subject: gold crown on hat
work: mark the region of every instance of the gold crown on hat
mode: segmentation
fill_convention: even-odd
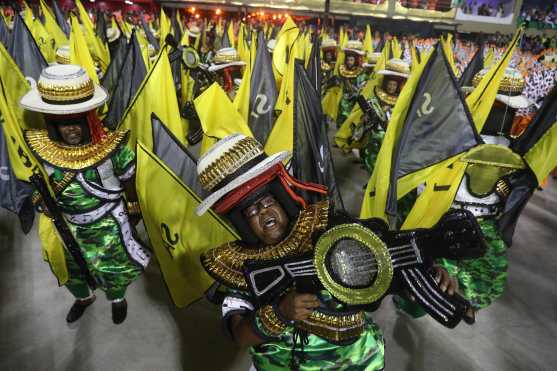
[[[329,38],[327,38],[323,40],[321,46],[322,49],[332,48],[336,48],[337,47],[337,43],[336,40]]]
[[[357,40],[350,40],[346,42],[344,49],[351,49],[360,51],[363,50],[363,45],[361,41]]]
[[[370,52],[369,54],[368,52],[367,59],[368,63],[372,64],[376,64],[380,57],[381,57],[382,53],[378,52]]]
[[[230,47],[228,48],[223,48],[217,51],[217,52],[213,60],[214,64],[221,64],[235,62],[241,61],[240,60],[238,53],[235,48]]]
[[[210,151],[200,159],[200,164],[205,161],[209,163],[199,171],[198,177],[200,182],[205,189],[210,191],[227,177],[235,172],[248,162],[263,154],[263,149],[260,143],[255,139],[251,137],[244,137],[242,138],[232,138],[240,140],[231,140],[229,147],[219,154],[215,154]]]
[[[504,76],[501,81],[498,92],[505,95],[512,94],[522,93],[524,89],[525,85],[525,80],[521,73],[517,69],[511,68],[506,68]],[[487,73],[488,73],[489,69],[483,69],[475,75],[472,82],[474,87],[477,87],[480,82]]]
[[[57,63],[60,64],[69,64],[71,63],[70,58],[70,47],[67,45],[61,47],[56,50],[55,58]]]
[[[409,64],[400,59],[393,58],[386,62],[386,69],[391,71],[405,74],[409,74],[410,73],[410,69]]]
[[[76,65],[54,65],[44,69],[41,73],[37,86],[37,88],[43,100],[62,103],[76,101],[93,97],[95,91],[95,87],[93,82],[83,68]]]

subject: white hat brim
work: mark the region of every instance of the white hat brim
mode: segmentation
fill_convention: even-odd
[[[506,105],[514,109],[522,109],[527,108],[533,104],[528,98],[522,95],[514,96],[510,96],[502,94],[497,94],[496,99]]]
[[[72,114],[86,112],[94,109],[104,104],[108,99],[108,92],[101,86],[96,85],[93,96],[88,101],[72,104],[54,104],[46,103],[42,98],[37,88],[35,87],[21,98],[20,102],[20,106],[27,110],[49,114],[58,115]]]
[[[377,63],[370,64],[372,63],[364,63],[363,62],[362,67],[366,68],[370,68],[375,66],[376,64]]]
[[[287,159],[291,154],[287,151],[282,151],[268,157],[243,174],[237,177],[223,187],[211,194],[200,203],[196,209],[197,216],[201,216],[211,207],[225,195],[235,189],[271,168],[275,165]]]
[[[410,77],[409,76],[409,74],[402,73],[388,70],[381,70],[376,73],[378,74],[388,76],[396,76],[406,78]]]
[[[343,51],[346,52],[351,52],[361,55],[365,55],[366,53],[366,52],[361,50],[349,48],[343,48]]]
[[[232,62],[223,64],[211,64],[209,68],[207,69],[211,72],[213,72],[226,68],[226,67],[237,66],[245,66],[246,64],[245,62],[241,61],[234,61],[236,62]]]

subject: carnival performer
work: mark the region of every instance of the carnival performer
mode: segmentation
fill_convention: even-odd
[[[383,81],[381,85],[374,88],[374,93],[369,101],[370,106],[374,109],[368,112],[362,117],[362,121],[360,125],[353,128],[353,137],[352,141],[359,141],[364,135],[367,139],[361,155],[366,169],[372,175],[378,155],[384,138],[388,122],[390,118],[392,110],[405,83],[408,78],[410,72],[409,65],[401,59],[391,59],[386,64],[385,69],[376,73],[383,76]]]
[[[300,189],[319,194],[326,194],[326,187],[300,182],[289,175],[282,163],[289,155],[285,151],[266,157],[261,146],[255,139],[236,133],[219,141],[198,160],[198,178],[210,195],[196,208],[199,216],[211,208],[218,214],[228,219],[239,233],[241,240],[225,244],[204,253],[201,258],[204,268],[227,291],[222,306],[225,330],[234,341],[243,346],[249,346],[255,370],[316,370],[320,369],[351,370],[384,370],[384,345],[382,333],[365,311],[339,303],[327,290],[312,291],[298,284],[275,298],[272,304],[256,305],[249,286],[248,274],[243,272],[247,264],[294,258],[314,251],[315,237],[328,230],[344,217],[338,216],[333,212],[333,206],[324,195],[322,200],[309,205],[295,190]],[[438,272],[442,284],[449,293],[454,292],[455,284],[440,267]]]
[[[336,62],[338,45],[335,39],[329,38],[325,38],[321,44],[322,57],[321,61],[322,81],[324,82],[328,81],[331,77],[334,71]]]
[[[77,253],[83,260],[81,265],[65,247],[61,253],[64,257],[68,278],[65,286],[76,299],[65,319],[70,323],[77,321],[96,299],[92,285],[101,288],[112,303],[112,319],[115,324],[123,323],[127,314],[126,289],[143,271],[150,259],[150,253],[134,235],[134,228],[129,219],[139,220],[139,208],[135,191],[135,154],[126,145],[128,133],[121,131],[106,131],[94,110],[106,102],[107,94],[103,88],[94,84],[85,71],[78,65],[65,64],[49,66],[43,70],[37,83],[20,101],[22,108],[44,114],[46,129],[25,131],[25,138],[30,149],[43,166],[54,194],[56,204],[79,249]],[[47,215],[52,215],[52,210],[46,209],[40,194],[35,194],[34,201]],[[93,280],[93,285],[86,279],[85,270]]]
[[[208,70],[216,74],[216,78],[218,82],[225,91],[231,100],[233,101],[242,78],[242,73],[241,68],[245,66],[245,62],[241,61],[238,53],[235,48],[231,47],[222,48],[217,51]]]
[[[483,257],[466,261],[442,260],[441,263],[450,273],[458,278],[460,290],[471,303],[475,311],[485,308],[503,294],[506,281],[508,264],[507,247],[498,228],[498,221],[504,208],[510,188],[502,178],[519,168],[522,161],[518,155],[509,149],[512,123],[517,110],[526,108],[532,103],[522,94],[524,87],[524,79],[517,69],[507,68],[492,109],[482,132],[484,143],[497,145],[481,148],[462,159],[470,164],[459,188],[452,207],[471,211],[477,218],[488,244],[488,250]],[[475,87],[488,70],[482,70],[472,79]]]
[[[343,49],[345,56],[344,63],[339,67],[340,83],[342,87],[342,94],[339,105],[337,120],[337,127],[341,126],[351,112],[356,102],[357,98],[366,82],[368,78],[362,66],[362,60],[366,53],[363,50],[362,42],[358,40],[349,40]]]

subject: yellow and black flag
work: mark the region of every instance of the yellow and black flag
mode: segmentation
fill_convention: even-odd
[[[8,50],[13,59],[25,77],[31,77],[37,81],[41,72],[48,64],[26,24],[17,12],[14,16],[14,25]]]
[[[472,59],[468,64],[460,77],[459,82],[460,87],[468,86],[472,86],[472,81],[475,75],[484,68],[484,43],[482,40],[479,48]]]
[[[200,217],[196,215],[195,210],[203,193],[196,176],[196,163],[193,157],[154,115],[152,119],[153,136],[151,149],[139,142],[137,149],[137,173],[136,177],[137,189],[144,222],[153,248],[174,304],[179,307],[183,307],[200,298],[213,282],[201,265],[200,260],[201,253],[237,238],[232,229],[221,220],[211,211]]]
[[[67,23],[63,12],[59,7],[56,0],[52,0],[52,7],[55,18],[58,25],[64,33],[69,40],[70,32],[70,27],[68,23]]]
[[[363,206],[367,203],[373,203],[377,214],[370,215],[387,219],[387,215],[394,217],[397,213],[397,201],[424,181],[437,168],[446,166],[457,159],[458,155],[481,143],[481,139],[475,129],[471,116],[449,62],[446,57],[441,44],[438,44],[424,68],[411,96],[400,95],[404,100],[398,100],[396,106],[403,104],[408,105],[407,112],[402,115],[395,112],[387,130],[390,134],[385,137],[372,178],[376,184],[369,183]],[[386,163],[381,161],[389,152],[390,162]]]

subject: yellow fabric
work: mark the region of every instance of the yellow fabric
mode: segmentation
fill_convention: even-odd
[[[402,56],[402,48],[396,37],[394,37],[392,41],[392,45],[393,57],[396,58],[400,59]]]
[[[79,0],[75,1],[77,7],[79,11],[80,20],[84,27],[83,35],[90,49],[92,56],[96,57],[96,59],[99,64],[102,71],[105,72],[110,62],[110,57],[108,47],[96,36],[95,27],[86,10]]]
[[[557,121],[532,148],[524,155],[524,159],[530,168],[535,174],[539,184],[542,184],[544,180],[551,171],[557,167]]]
[[[414,95],[426,63],[421,63],[409,77],[401,92],[393,109],[391,118],[387,127],[383,143],[378,154],[377,163],[380,166],[375,166],[373,173],[367,185],[360,213],[361,218],[379,217],[388,222],[385,210],[390,180],[392,158],[396,143],[404,124],[411,101]]]
[[[194,104],[199,117],[204,134],[200,150],[200,154],[204,153],[215,143],[220,139],[232,134],[239,133],[253,137],[253,135],[247,124],[218,83],[214,83],[195,99]]]
[[[486,54],[484,61],[484,68],[487,68],[491,67],[494,61],[494,50],[493,48],[489,48]]]
[[[239,112],[243,120],[247,123],[249,119],[249,104],[250,96],[251,74],[251,64],[248,59],[248,61],[244,69],[243,77],[235,97],[233,103],[234,108]]]
[[[0,111],[2,115],[3,122],[2,126],[6,138],[6,142],[11,165],[15,175],[20,180],[27,181],[32,174],[34,168],[38,168],[38,164],[25,142],[22,129],[41,128],[45,127],[43,115],[41,114],[25,111],[20,107],[19,102],[20,98],[30,89],[30,85],[7,51],[0,42]]]
[[[276,38],[276,45],[272,56],[273,62],[273,67],[279,76],[275,76],[277,80],[281,80],[286,72],[288,63],[287,59],[290,54],[296,54],[298,58],[302,58],[304,56],[299,54],[297,48],[293,48],[294,44],[298,38],[300,33],[299,29],[289,16],[284,23]],[[279,97],[277,103],[281,101],[279,93]]]
[[[30,31],[42,54],[45,58],[48,63],[52,63],[55,62],[55,50],[54,48],[55,42],[52,36],[46,29],[38,18],[33,20],[30,28]]]
[[[59,285],[63,285],[67,282],[69,277],[64,251],[64,247],[57,233],[53,223],[50,219],[43,214],[41,214],[39,218],[39,225],[38,229],[39,239],[41,243],[41,251],[44,260],[48,262],[53,273],[58,281]]]
[[[373,52],[373,45],[372,34],[371,29],[369,24],[367,24],[366,27],[365,36],[363,42],[363,49],[366,53],[366,57],[369,53]]]
[[[232,47],[236,47],[237,44],[234,32],[234,22],[231,21],[228,25],[228,27],[226,31],[228,35],[231,46]]]
[[[165,43],[166,37],[171,31],[171,28],[170,21],[166,15],[163,8],[161,6],[160,21],[160,43],[163,44]]]
[[[283,94],[282,99],[281,112],[275,123],[265,146],[265,152],[269,155],[285,150],[292,151],[293,147],[294,121],[294,105],[295,95],[294,82],[295,60],[296,56],[292,53],[288,64],[286,74],[283,79],[281,90]],[[279,100],[281,97],[279,94]]]
[[[93,60],[88,48],[86,40],[83,34],[79,23],[77,19],[74,15],[70,15],[71,22],[70,45],[70,60],[72,64],[76,64],[82,66],[93,81],[97,84],[99,84],[99,80],[95,68]]]
[[[173,301],[177,307],[183,307],[202,297],[213,281],[200,264],[200,255],[207,250],[236,239],[234,233],[211,211],[200,217],[195,214],[195,208],[201,202],[193,191],[183,184],[181,180],[144,145],[139,141],[137,148],[137,191],[143,218],[151,244],[160,266],[165,281]]]
[[[141,32],[136,31],[135,35],[136,35],[139,44],[141,48],[141,51],[144,62],[147,69],[150,67],[149,46],[149,43],[146,38],[147,37],[143,36]]]
[[[434,226],[442,216],[451,206],[466,169],[466,164],[457,161],[449,168],[445,166],[440,168],[427,179],[425,191],[420,195],[403,224],[402,229],[427,228]],[[473,121],[478,132],[482,130],[493,104],[506,68],[511,59],[523,31],[518,30],[501,60],[491,68],[471,94],[465,99],[472,115]],[[450,186],[447,191],[438,191],[443,186]]]
[[[51,9],[49,7],[44,0],[40,0],[40,5],[44,16],[45,22],[44,26],[53,38],[55,42],[57,48],[64,46],[69,44],[69,41],[65,34],[59,26],[55,19]]]
[[[250,49],[248,45],[247,46],[246,37],[247,37],[244,23],[240,23],[240,27],[238,35],[237,48],[238,53],[240,60],[248,64],[250,63]]]
[[[121,129],[126,129],[130,130],[130,134],[128,145],[130,148],[135,149],[136,140],[140,140],[148,148],[152,148],[151,116],[154,112],[181,143],[186,143],[185,138],[185,133],[187,129],[182,123],[174,84],[166,45],[162,47],[157,58],[143,82],[132,102],[125,113],[119,127]]]
[[[444,52],[448,62],[451,67],[454,74],[456,75],[457,71],[458,71],[455,62],[452,45],[452,34],[448,34],[447,37],[441,37],[441,41],[442,48]]]
[[[334,121],[336,122],[338,116],[338,112],[340,101],[342,97],[342,90],[341,86],[335,86],[330,88],[326,91],[325,95],[322,100],[322,105],[323,113]]]

